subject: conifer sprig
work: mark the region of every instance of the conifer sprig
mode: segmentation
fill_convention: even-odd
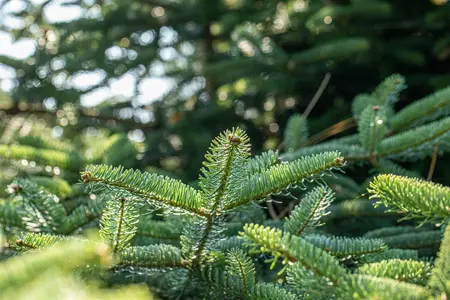
[[[105,243],[109,244],[113,252],[117,252],[128,247],[131,239],[133,238],[137,231],[137,225],[139,221],[139,206],[136,202],[128,200],[124,198],[120,198],[118,199],[113,199],[109,200],[100,221],[100,235]]]
[[[428,121],[437,119],[438,117],[448,115],[450,111],[450,87],[447,87],[423,98],[415,101],[401,110],[391,118],[390,123],[393,130],[397,131],[427,122]]]
[[[230,210],[239,206],[263,199],[269,195],[281,192],[288,187],[302,182],[306,180],[312,180],[317,178],[324,172],[335,169],[338,169],[344,165],[344,160],[338,152],[326,152],[326,153],[305,157],[295,161],[273,166],[264,172],[251,176],[239,192],[237,200],[230,204],[225,206],[224,210]]]
[[[274,257],[273,264],[275,264],[281,257],[283,264],[293,263],[297,262],[301,264],[306,268],[318,276],[323,276],[328,278],[336,284],[340,280],[347,274],[346,269],[339,265],[337,259],[309,242],[301,238],[288,233],[284,233],[280,230],[255,224],[246,224],[241,235],[253,248],[255,252],[267,253]]]
[[[418,179],[386,174],[382,174],[374,178],[370,185],[369,191],[372,195],[371,198],[377,199],[378,203],[382,203],[392,210],[399,210],[409,214],[410,216],[430,218],[446,218],[450,217],[450,188],[434,183]]]
[[[428,284],[433,290],[435,294],[443,299],[450,297],[450,262],[449,264],[450,256],[450,226],[447,224],[444,234],[440,249],[437,255],[438,257],[435,263],[435,268],[433,269],[432,276]]]
[[[204,168],[201,169],[202,174],[199,181],[203,197],[205,200],[204,206],[211,211],[222,209],[225,205],[229,205],[235,198],[237,193],[245,182],[247,176],[246,172],[250,150],[249,140],[246,134],[239,128],[230,131],[226,131],[214,139],[208,152],[205,156],[206,160],[203,164]]]
[[[86,183],[95,182],[127,191],[131,194],[154,203],[174,208],[178,208],[194,214],[203,215],[207,215],[208,211],[202,207],[204,200],[200,193],[196,190],[175,179],[165,177],[152,173],[142,172],[138,170],[126,169],[119,167],[110,167],[102,165],[91,165],[86,167],[86,171],[82,173],[82,180]]]
[[[393,259],[386,260],[376,263],[366,264],[358,268],[356,271],[358,273],[379,277],[390,278],[398,281],[405,282],[413,283],[414,284],[425,285],[427,281],[431,274],[432,265],[429,263],[421,261],[407,260]]]
[[[322,225],[321,218],[329,213],[326,210],[334,199],[334,192],[329,188],[320,186],[315,188],[304,196],[299,203],[291,213],[290,217],[285,220],[284,229],[288,232],[295,235],[301,235],[306,231],[310,230]]]

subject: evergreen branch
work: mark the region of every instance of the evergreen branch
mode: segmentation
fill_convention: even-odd
[[[433,152],[433,147],[436,142],[440,142],[444,143],[450,134],[450,117],[430,123],[384,139],[380,143],[379,156],[384,157],[388,156],[391,157],[401,157],[403,158],[414,157],[414,159],[427,155]]]
[[[93,220],[99,218],[104,208],[106,203],[101,198],[97,198],[93,200],[88,200],[86,204],[82,204],[77,207],[64,219],[64,223],[57,230],[58,233],[63,234],[69,234],[87,224]]]
[[[16,141],[21,145],[28,146],[39,149],[45,149],[54,150],[62,152],[73,152],[74,150],[72,145],[66,142],[61,141],[57,139],[47,135],[28,135],[24,136],[19,136]]]
[[[335,287],[331,281],[328,278],[316,276],[301,264],[295,263],[288,267],[287,272],[287,282],[293,291],[297,292],[305,298],[318,299],[331,299],[335,293]]]
[[[319,187],[321,186],[315,188],[304,196],[300,202],[291,213],[290,217],[286,219],[284,226],[284,230],[292,234],[302,235],[305,230],[309,230],[321,226],[322,224],[320,219],[327,214],[326,210],[334,199],[334,193],[329,187]]]
[[[170,245],[159,244],[159,245],[142,246],[130,247],[120,251],[119,254],[119,264],[123,266],[154,268],[185,268],[188,266],[188,262],[182,259],[178,248]]]
[[[362,113],[367,107],[372,106],[370,107],[376,106],[381,104],[378,98],[372,94],[359,94],[353,99],[352,104],[352,112],[354,117],[359,119]]]
[[[249,249],[243,240],[236,236],[234,236],[221,240],[216,243],[215,244],[214,250],[216,250],[225,253],[229,251],[237,249],[241,249],[245,251],[245,252],[249,252],[247,250]],[[241,228],[242,230],[242,225]]]
[[[427,281],[431,274],[432,265],[428,263],[422,261],[406,260],[394,259],[390,259],[375,263],[366,264],[358,268],[355,273],[358,273],[378,277],[382,277],[394,279],[398,281],[411,283],[420,285],[424,285]]]
[[[247,291],[255,286],[256,280],[256,271],[254,266],[250,258],[241,250],[237,249],[233,249],[227,253],[226,260],[227,263],[226,267],[226,271],[240,280],[243,287]]]
[[[333,141],[332,141],[312,146],[301,148],[300,150],[290,153],[284,153],[281,157],[281,161],[294,161],[302,158],[306,156],[317,155],[321,153],[328,152],[337,151],[348,161],[349,157],[352,160],[366,160],[370,157],[368,153],[365,149],[360,146],[356,145],[351,145],[340,143]]]
[[[345,237],[323,236],[317,234],[305,235],[304,239],[313,245],[337,257],[360,256],[362,255],[375,253],[384,251],[386,248],[386,246],[382,240],[378,239],[353,238]]]
[[[387,120],[387,116],[386,109],[382,106],[367,106],[362,112],[358,121],[358,127],[361,145],[369,151],[369,155],[372,156],[376,155],[379,146],[378,142],[385,136],[387,132],[387,128],[386,124]]]
[[[450,266],[449,262],[450,254],[450,227],[448,224],[445,230],[443,239],[437,257],[434,268],[432,272],[432,276],[427,284],[434,290],[435,294],[440,295],[442,299],[448,298],[450,295]]]
[[[372,94],[372,95],[378,99],[380,105],[391,105],[398,101],[398,97],[399,93],[407,87],[405,83],[404,77],[398,74],[393,74],[382,81],[377,87]]]
[[[370,48],[370,44],[368,40],[364,38],[355,38],[351,37],[353,38],[348,38],[336,40],[331,42],[323,43],[319,45],[303,51],[297,53],[291,56],[291,61],[297,65],[295,66],[303,66],[309,64],[317,63],[323,61],[333,59],[339,59],[343,57],[368,51]]]
[[[141,236],[150,237],[160,239],[179,240],[182,233],[182,230],[185,222],[174,218],[173,220],[167,220],[163,221],[153,220],[147,217],[141,217],[138,226],[136,235]]]
[[[60,202],[59,198],[43,190],[33,182],[20,179],[22,180],[16,180],[11,184],[9,185],[8,189],[13,196],[15,196],[15,200],[21,202],[21,206],[24,211],[23,221],[29,231],[37,231],[56,232],[63,223],[66,216],[66,211]]]
[[[2,200],[0,200],[0,224],[2,224],[8,226],[16,227],[21,229],[25,229],[26,225],[24,223],[24,218],[26,218],[26,216],[20,206],[16,204],[10,203],[10,201]]]
[[[219,294],[224,296],[227,295],[234,299],[247,299],[248,294],[248,290],[245,289],[240,280],[239,280],[233,275],[221,269],[216,266],[209,266],[207,265],[200,268],[198,277],[208,284],[213,290],[216,295]]]
[[[378,253],[369,254],[358,258],[359,262],[363,264],[367,264],[379,262],[386,260],[398,259],[405,260],[417,260],[419,259],[418,252],[417,250],[409,249],[388,249]]]
[[[65,198],[72,195],[72,189],[71,187],[67,181],[61,178],[57,177],[35,176],[30,176],[30,180],[40,186],[44,188],[49,192],[52,194],[57,195],[60,197]]]
[[[102,184],[113,187],[116,187],[129,192],[132,194],[150,201],[154,200],[161,204],[174,208],[179,208],[198,215],[206,216],[210,213],[202,207],[204,200],[199,192],[177,180],[157,175],[153,173],[149,173],[131,169],[125,170],[121,167],[110,167],[102,165],[93,166],[90,164],[82,174],[82,178],[85,183],[93,182]]]
[[[438,118],[442,116],[447,116],[450,112],[450,87],[447,87],[423,98],[415,101],[401,110],[390,119],[390,125],[394,131],[399,131],[403,129],[415,126]]]
[[[202,174],[199,180],[199,184],[202,191],[203,198],[206,200],[205,204],[207,208],[214,212],[219,208],[222,209],[224,205],[231,203],[231,202],[247,177],[246,168],[248,163],[247,159],[250,154],[250,149],[249,140],[246,134],[239,128],[230,131],[226,131],[217,137],[212,143],[208,153],[205,155],[206,161],[203,163]]]
[[[384,175],[379,175],[371,182],[369,192],[373,195],[369,198],[377,198],[380,200],[376,203],[382,203],[392,210],[399,210],[406,212],[415,217],[436,218],[446,218],[450,217],[450,188],[434,183],[418,179],[403,177],[395,175]]]
[[[338,152],[329,152],[321,154],[307,157],[291,162],[273,166],[268,170],[259,174],[255,174],[248,179],[244,187],[242,188],[236,201],[225,207],[225,210],[230,210],[239,206],[244,205],[250,202],[262,199],[272,194],[278,193],[284,190],[289,186],[297,183],[301,183],[305,180],[311,180],[327,171],[340,168],[344,165],[344,159],[340,157]]]
[[[214,289],[216,295],[221,294],[222,296],[231,297],[231,299],[260,300],[298,300],[297,296],[289,292],[279,285],[260,283],[256,283],[247,289],[245,289],[241,281],[237,280],[236,276],[220,269],[216,267],[207,266],[209,267],[203,267],[200,271],[199,277],[208,283],[209,287]]]
[[[440,244],[441,240],[440,232],[436,230],[429,230],[425,231],[400,234],[392,236],[380,237],[386,245],[393,248],[408,249],[417,249],[431,247],[435,247]]]
[[[406,226],[396,226],[394,227],[384,227],[370,231],[364,234],[365,239],[366,238],[383,238],[385,237],[401,235],[402,234],[415,233],[427,230],[427,229],[422,227]]]
[[[15,247],[17,251],[23,252],[31,250],[44,249],[59,245],[68,241],[72,241],[76,239],[82,241],[81,239],[66,236],[45,234],[39,233],[25,233],[20,236],[15,243]]]
[[[74,171],[78,171],[83,164],[83,159],[78,153],[74,152],[64,152],[53,150],[44,149],[40,149],[28,146],[14,145],[0,145],[0,158],[11,160],[18,160],[25,159],[30,161],[34,161],[39,164],[46,165],[57,166],[63,169]]]
[[[342,299],[379,299],[402,300],[424,300],[429,299],[430,293],[424,288],[420,286],[387,278],[382,278],[366,275],[351,275],[345,282],[340,289],[339,298]]]
[[[260,252],[270,254],[274,257],[273,262],[273,266],[279,258],[283,258],[283,264],[298,262],[306,268],[318,276],[322,276],[327,277],[335,284],[346,276],[347,270],[340,266],[336,258],[302,238],[285,233],[280,230],[255,224],[246,224],[241,235],[249,245],[253,247],[256,253]]]
[[[119,199],[113,199],[109,200],[103,213],[100,223],[100,235],[105,243],[109,244],[113,252],[115,253],[128,247],[130,241],[136,233],[139,220],[139,211],[136,202],[127,200],[124,197]]]
[[[195,251],[193,262],[194,264],[199,262],[202,254],[205,249],[210,238],[210,236],[213,230],[213,224],[214,220],[212,216],[208,216],[207,218],[206,216],[206,225],[201,229],[203,229],[201,233],[200,238],[197,242],[195,246],[196,250]]]
[[[74,240],[69,242],[45,251],[22,255],[10,259],[0,264],[0,290],[4,291],[6,289],[17,288],[42,275],[45,271],[56,268],[67,273],[79,268],[84,265],[110,265],[112,260],[110,256],[109,248],[105,244],[88,243],[77,240]]]
[[[107,165],[111,165],[115,166],[120,165],[126,165],[128,161],[132,160],[136,153],[136,150],[133,144],[131,143],[126,134],[116,134],[109,136],[106,140],[95,147],[93,157],[91,161],[97,163],[102,163]]]
[[[267,170],[268,169],[274,165],[276,165],[280,163],[279,156],[278,152],[276,151],[269,150],[269,151],[264,152],[250,159],[248,163],[248,172],[249,176],[250,176],[256,173],[260,173]]]
[[[246,299],[253,300],[296,300],[300,299],[297,296],[278,285],[265,283],[259,283],[254,286],[253,289],[248,292]]]
[[[284,138],[283,142],[286,152],[293,152],[301,148],[301,146],[305,145],[307,141],[308,137],[308,130],[306,118],[298,114],[294,114],[288,119],[284,133]]]

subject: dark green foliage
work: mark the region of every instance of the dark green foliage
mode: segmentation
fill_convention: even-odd
[[[400,91],[405,87],[404,78],[395,74],[381,83],[370,96],[356,97],[353,106],[359,133],[317,144],[314,136],[307,140],[306,119],[295,115],[285,130],[284,150],[262,152],[252,158],[248,135],[240,128],[224,131],[211,144],[198,180],[189,184],[182,183],[183,176],[172,175],[153,167],[134,168],[134,158],[141,158],[142,145],[132,143],[122,134],[105,133],[101,138],[81,142],[82,148],[66,146],[90,165],[70,169],[67,165],[53,166],[49,156],[20,166],[12,155],[5,161],[12,170],[31,175],[23,179],[16,179],[7,186],[10,196],[0,201],[0,220],[7,238],[1,257],[6,260],[5,264],[20,265],[22,260],[8,257],[16,255],[31,266],[24,271],[47,278],[47,268],[59,270],[55,277],[65,274],[89,283],[99,280],[101,285],[110,287],[133,283],[145,284],[159,297],[170,299],[414,299],[446,298],[448,293],[448,228],[444,230],[449,220],[446,186],[418,179],[423,174],[409,168],[414,164],[400,164],[400,159],[415,160],[429,156],[439,160],[438,154],[448,152],[445,114],[435,114],[440,118],[430,123],[418,122],[397,132],[391,125]],[[19,145],[9,141],[5,147],[34,147],[43,151],[60,151],[69,142],[51,143],[42,139],[24,138]],[[64,261],[59,250],[71,253],[70,245],[84,245],[80,260],[59,269],[53,267],[51,256],[61,265]],[[29,276],[7,279],[13,288],[26,289],[32,281]],[[249,28],[243,28],[238,34],[256,42],[258,36]],[[76,184],[75,170],[81,170],[81,183],[90,188],[83,192]],[[432,148],[424,135],[433,132]],[[321,48],[322,53],[330,55],[328,46]],[[429,169],[428,178],[432,177],[434,169]],[[341,170],[347,173],[332,174]]]
[[[308,231],[322,225],[321,223],[321,219],[327,212],[326,210],[333,200],[334,193],[329,188],[323,187],[317,187],[303,197],[300,203],[291,213],[290,217],[284,222],[284,229],[288,232],[292,234],[302,235],[306,231]]]
[[[292,152],[299,149],[307,143],[308,135],[308,131],[306,119],[300,115],[292,115],[289,119],[286,125],[285,133],[283,142],[286,152]]]

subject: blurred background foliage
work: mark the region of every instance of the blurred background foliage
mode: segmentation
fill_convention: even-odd
[[[0,31],[14,42],[30,44],[30,56],[20,57],[0,52],[0,80],[3,91],[0,97],[0,143],[7,145],[16,143],[58,150],[59,155],[47,154],[68,164],[64,169],[80,170],[82,162],[69,147],[80,149],[87,161],[168,172],[187,182],[195,180],[205,151],[211,139],[224,129],[240,125],[251,136],[254,153],[279,148],[288,117],[294,113],[307,114],[313,144],[342,131],[356,132],[355,123],[351,118],[351,101],[357,94],[370,91],[389,74],[399,73],[405,76],[408,88],[397,104],[398,108],[450,84],[450,4],[445,0],[425,0],[413,4],[409,1],[338,0],[318,1],[290,0],[144,0],[54,0],[10,1],[2,0],[0,10]],[[60,169],[45,165],[38,175],[59,175]],[[18,174],[16,168],[2,174],[2,180],[8,180]],[[32,162],[22,159],[19,169],[33,167]],[[74,12],[70,17],[63,17],[64,10]],[[65,179],[76,180],[74,175],[66,174]]]

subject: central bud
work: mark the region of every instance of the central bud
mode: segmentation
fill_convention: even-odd
[[[229,142],[233,145],[237,145],[241,143],[241,141],[242,141],[240,137],[234,134],[229,134],[228,137]]]

